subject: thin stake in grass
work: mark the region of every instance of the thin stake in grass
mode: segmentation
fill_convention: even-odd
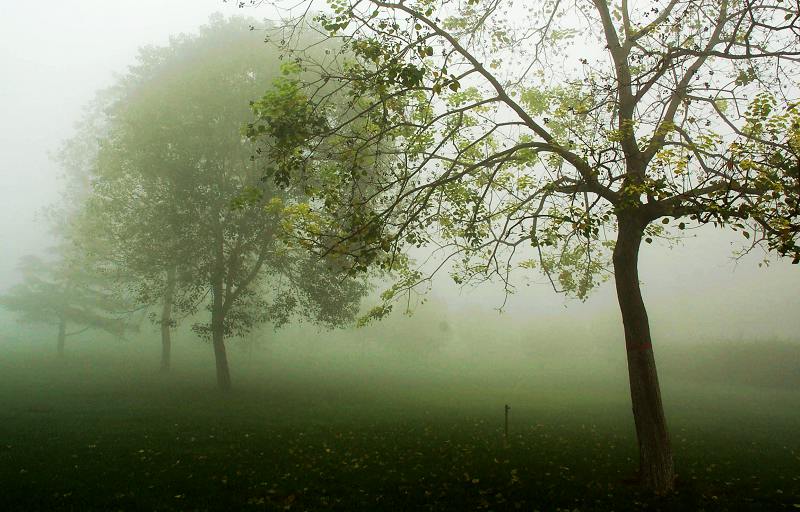
[[[504,431],[504,440],[506,444],[508,443],[509,425],[509,410],[512,408],[507,404],[505,404]]]

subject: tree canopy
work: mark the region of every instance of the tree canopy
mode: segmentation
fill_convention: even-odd
[[[224,339],[245,334],[258,324],[266,321],[277,327],[296,317],[333,327],[354,318],[366,282],[353,280],[328,268],[332,265],[289,243],[284,233],[298,212],[297,193],[267,187],[259,197],[237,202],[239,197],[260,183],[261,173],[251,158],[255,148],[242,134],[242,125],[251,118],[249,100],[258,96],[279,73],[278,56],[264,47],[261,37],[249,30],[249,20],[214,18],[196,34],[174,37],[168,47],[143,49],[136,63],[110,93],[98,155],[93,167],[92,190],[83,218],[89,236],[104,239],[112,248],[116,264],[138,276],[136,294],[141,303],[164,302],[164,311],[171,307],[190,315],[207,310],[206,321],[197,319],[191,328],[214,345],[220,387],[231,386]],[[162,326],[171,320],[162,314]]]
[[[60,260],[49,262],[34,256],[28,256],[21,261],[20,268],[24,281],[13,287],[0,298],[0,306],[19,315],[21,321],[58,326],[58,340],[57,347],[59,355],[64,355],[66,338],[90,329],[103,330],[121,339],[127,330],[135,330],[135,325],[129,321],[130,303],[108,286],[108,280],[98,269],[85,266],[85,261],[63,254]]]

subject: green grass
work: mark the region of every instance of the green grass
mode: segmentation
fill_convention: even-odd
[[[663,384],[679,475],[677,492],[664,498],[649,495],[628,482],[637,463],[631,419],[623,378],[609,385],[607,375],[537,372],[530,383],[504,395],[512,403],[509,445],[502,440],[502,371],[473,374],[460,369],[381,372],[381,368],[306,368],[279,363],[246,365],[246,358],[232,354],[236,390],[226,397],[215,392],[208,367],[178,369],[172,377],[160,377],[139,359],[117,356],[114,370],[100,370],[108,359],[74,357],[65,365],[11,351],[0,363],[0,485],[4,510],[527,510],[800,510],[800,436],[797,391],[746,387],[720,387],[665,378]]]

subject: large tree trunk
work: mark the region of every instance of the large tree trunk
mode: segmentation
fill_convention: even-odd
[[[174,294],[175,286],[175,268],[173,267],[167,271],[166,281],[160,322],[161,326],[162,354],[161,352],[161,364],[160,368],[162,372],[169,372],[171,365],[171,330],[172,318],[171,318]]]
[[[228,391],[231,387],[231,381],[226,351],[224,335],[224,316],[221,310],[219,311],[212,310],[212,342],[215,356],[217,381],[219,389],[223,391]]]
[[[58,356],[63,359],[65,351],[66,329],[66,319],[61,318],[59,322],[58,334],[57,349]]]
[[[624,327],[632,405],[639,450],[639,477],[643,485],[658,493],[666,493],[674,488],[674,467],[672,450],[663,408],[652,345],[648,318],[641,293],[638,274],[638,255],[645,225],[634,220],[619,219],[619,232],[613,256],[616,289]]]

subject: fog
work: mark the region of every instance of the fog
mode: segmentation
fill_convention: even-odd
[[[3,202],[0,218],[5,249],[0,266],[0,279],[3,289],[17,280],[16,264],[21,255],[41,251],[48,243],[48,226],[41,216],[41,210],[57,199],[62,172],[49,157],[70,136],[85,107],[98,91],[111,85],[115,75],[123,72],[130,66],[140,46],[166,44],[170,36],[195,29],[214,12],[236,13],[236,7],[216,1],[172,3],[165,5],[161,2],[105,2],[99,1],[23,3],[5,2],[0,6],[0,50],[4,64],[0,87],[3,121],[0,133]]]
[[[2,171],[0,221],[5,250],[0,258],[0,290],[19,281],[18,260],[24,254],[41,253],[51,240],[42,211],[57,200],[63,173],[49,156],[71,135],[85,107],[98,91],[112,84],[115,75],[126,71],[141,46],[165,44],[171,35],[189,32],[206,22],[212,13],[274,18],[266,6],[261,11],[239,9],[234,5],[215,0],[196,2],[94,2],[5,3],[2,7],[0,50],[4,63],[0,95],[4,115],[0,135],[0,167]],[[788,262],[757,251],[737,261],[733,253],[742,247],[741,237],[727,231],[702,228],[700,234],[691,234],[676,247],[667,250],[663,245],[645,246],[642,251],[641,274],[652,321],[659,337],[702,340],[759,336],[792,340],[800,328],[800,317],[793,313],[797,307],[796,291],[800,278]],[[612,283],[607,283],[584,304],[555,295],[539,274],[532,273],[530,286],[523,285],[507,303],[506,312],[510,316],[534,319],[542,315],[554,315],[594,323],[615,324],[617,315]],[[504,301],[500,290],[462,290],[443,279],[433,287],[433,295],[453,308],[474,307],[498,308]],[[766,269],[757,265],[765,256],[774,262]]]
[[[139,467],[119,454],[138,453],[138,445],[113,451],[120,433],[130,432],[142,450],[168,453],[182,464],[201,465],[200,452],[222,468],[194,473],[214,484],[254,469],[278,433],[286,437],[263,492],[246,499],[243,488],[200,503],[213,510],[234,503],[265,509],[325,510],[324,504],[370,508],[348,485],[375,488],[368,475],[353,477],[348,484],[325,479],[295,488],[288,475],[298,436],[308,431],[310,447],[335,446],[339,430],[359,433],[357,424],[387,436],[374,445],[342,446],[342,458],[355,460],[359,449],[369,453],[392,439],[395,426],[438,424],[437,443],[443,443],[452,424],[458,444],[473,434],[500,440],[503,405],[511,404],[511,431],[519,450],[494,453],[500,444],[476,448],[471,456],[523,466],[534,448],[522,448],[525,436],[539,428],[555,439],[601,425],[598,443],[612,445],[613,459],[621,465],[636,459],[623,329],[612,278],[602,284],[584,301],[555,293],[545,276],[532,270],[516,272],[510,296],[496,283],[459,286],[443,272],[434,277],[424,303],[412,299],[409,311],[400,303],[389,317],[360,328],[351,324],[334,329],[294,320],[278,329],[266,324],[227,342],[233,390],[228,399],[216,391],[213,347],[190,326],[204,319],[205,309],[182,315],[173,333],[171,374],[157,371],[162,351],[156,304],[131,316],[132,331],[120,337],[94,328],[67,338],[64,358],[56,356],[57,326],[25,323],[14,313],[0,309],[0,463],[0,481],[13,477],[20,509],[182,509],[186,493],[205,491],[170,471],[163,472],[170,503],[121,485],[126,470],[108,470],[117,498],[91,503],[88,490],[62,474],[63,484],[47,484],[48,470],[31,461],[52,450],[62,469],[85,456],[90,478],[102,485],[101,463],[116,459],[124,467]],[[709,226],[683,231],[683,238],[670,246],[661,241],[642,245],[639,269],[667,415],[683,461],[679,475],[718,474],[708,464],[739,468],[765,484],[751,492],[773,495],[783,485],[775,506],[797,503],[800,411],[800,276],[797,265],[757,249],[737,258],[744,244],[741,234]],[[0,295],[24,281],[20,263],[28,254],[47,258],[60,240],[46,211],[64,206],[65,171],[53,156],[72,135],[98,91],[109,87],[134,64],[140,47],[168,45],[172,35],[195,32],[214,14],[274,18],[270,5],[244,8],[219,0],[81,0],[73,2],[44,1],[0,3],[0,240]],[[169,423],[184,439],[217,435],[228,444],[180,451],[152,423]],[[738,468],[696,488],[708,505],[727,490]],[[242,467],[231,462],[234,432],[258,437],[252,460],[242,454]],[[754,461],[713,455],[718,444],[752,441]],[[472,486],[480,469],[467,457],[452,473]],[[556,459],[553,468],[584,464],[589,447]],[[378,303],[382,281],[360,303],[361,312]],[[20,498],[43,490],[60,497],[51,503]],[[107,458],[90,459],[84,447],[97,444]],[[83,436],[81,422],[95,415],[102,419]],[[402,453],[425,451],[404,439]],[[396,435],[427,436],[427,426]],[[391,477],[378,487],[389,496],[394,481]],[[421,475],[410,469],[399,488]],[[135,486],[160,485],[137,475]],[[321,502],[303,501],[305,493],[322,495]],[[512,509],[512,501],[494,503],[498,510]],[[550,497],[549,504],[569,505],[570,500]],[[629,505],[640,495],[622,493]],[[146,471],[160,475],[157,463]],[[774,467],[757,470],[757,462]]]

